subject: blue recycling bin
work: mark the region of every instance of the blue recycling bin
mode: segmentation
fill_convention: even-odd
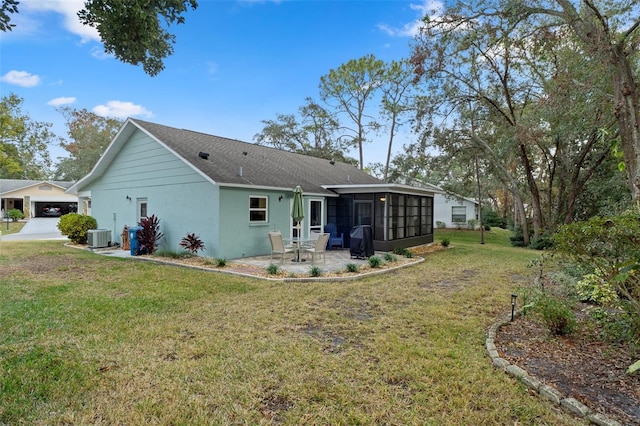
[[[133,256],[137,256],[139,253],[139,243],[137,235],[138,231],[142,230],[142,227],[136,226],[138,227],[130,227],[128,230],[129,236],[130,254]]]

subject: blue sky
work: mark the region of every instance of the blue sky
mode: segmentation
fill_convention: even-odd
[[[56,134],[66,137],[64,119],[55,107],[66,106],[93,111],[99,115],[122,118],[133,117],[168,125],[251,142],[263,126],[261,120],[274,119],[277,113],[294,114],[309,96],[319,101],[318,85],[321,77],[347,61],[371,54],[385,61],[398,60],[410,56],[409,44],[421,17],[441,7],[441,3],[431,0],[395,1],[227,1],[199,0],[199,9],[185,13],[186,23],[169,29],[177,36],[174,54],[164,62],[166,67],[157,77],[149,77],[140,67],[124,64],[104,54],[97,31],[80,25],[75,14],[82,6],[83,0],[20,0],[20,13],[12,18],[16,26],[12,32],[0,33],[0,96],[14,93],[24,99],[23,109],[33,120],[53,123]],[[365,164],[385,161],[386,142],[378,141],[366,146]],[[395,143],[397,153],[411,138],[410,133],[404,133]],[[51,148],[53,159],[65,155],[65,151],[55,146]]]

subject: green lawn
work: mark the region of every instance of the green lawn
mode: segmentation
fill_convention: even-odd
[[[534,425],[574,425],[580,422],[528,393],[516,380],[493,368],[484,348],[485,332],[492,323],[509,312],[511,290],[526,283],[532,272],[525,265],[540,253],[509,247],[507,233],[497,230],[485,235],[485,245],[480,245],[477,231],[438,231],[436,242],[448,236],[452,249],[428,255],[421,265],[353,282],[289,283],[269,282],[126,259],[116,259],[66,247],[60,242],[4,242],[0,249],[0,424],[257,424]]]

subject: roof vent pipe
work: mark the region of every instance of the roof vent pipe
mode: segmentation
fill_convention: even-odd
[[[243,168],[241,165],[239,168],[238,174],[239,176],[243,176]]]
[[[209,154],[210,153],[200,151],[198,154],[199,157],[206,160],[207,158],[208,160]]]

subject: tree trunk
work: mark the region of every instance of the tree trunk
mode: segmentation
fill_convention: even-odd
[[[527,153],[525,144],[520,143],[520,156],[524,167],[528,185],[531,196],[533,215],[532,219],[533,223],[534,238],[538,238],[540,236],[542,225],[542,214],[539,190],[538,189]]]
[[[614,69],[613,75],[615,106],[614,114],[617,120],[620,134],[621,148],[623,152],[626,169],[633,200],[640,201],[640,120],[638,112],[638,91],[628,58],[622,49],[617,46],[611,49],[611,63]]]

